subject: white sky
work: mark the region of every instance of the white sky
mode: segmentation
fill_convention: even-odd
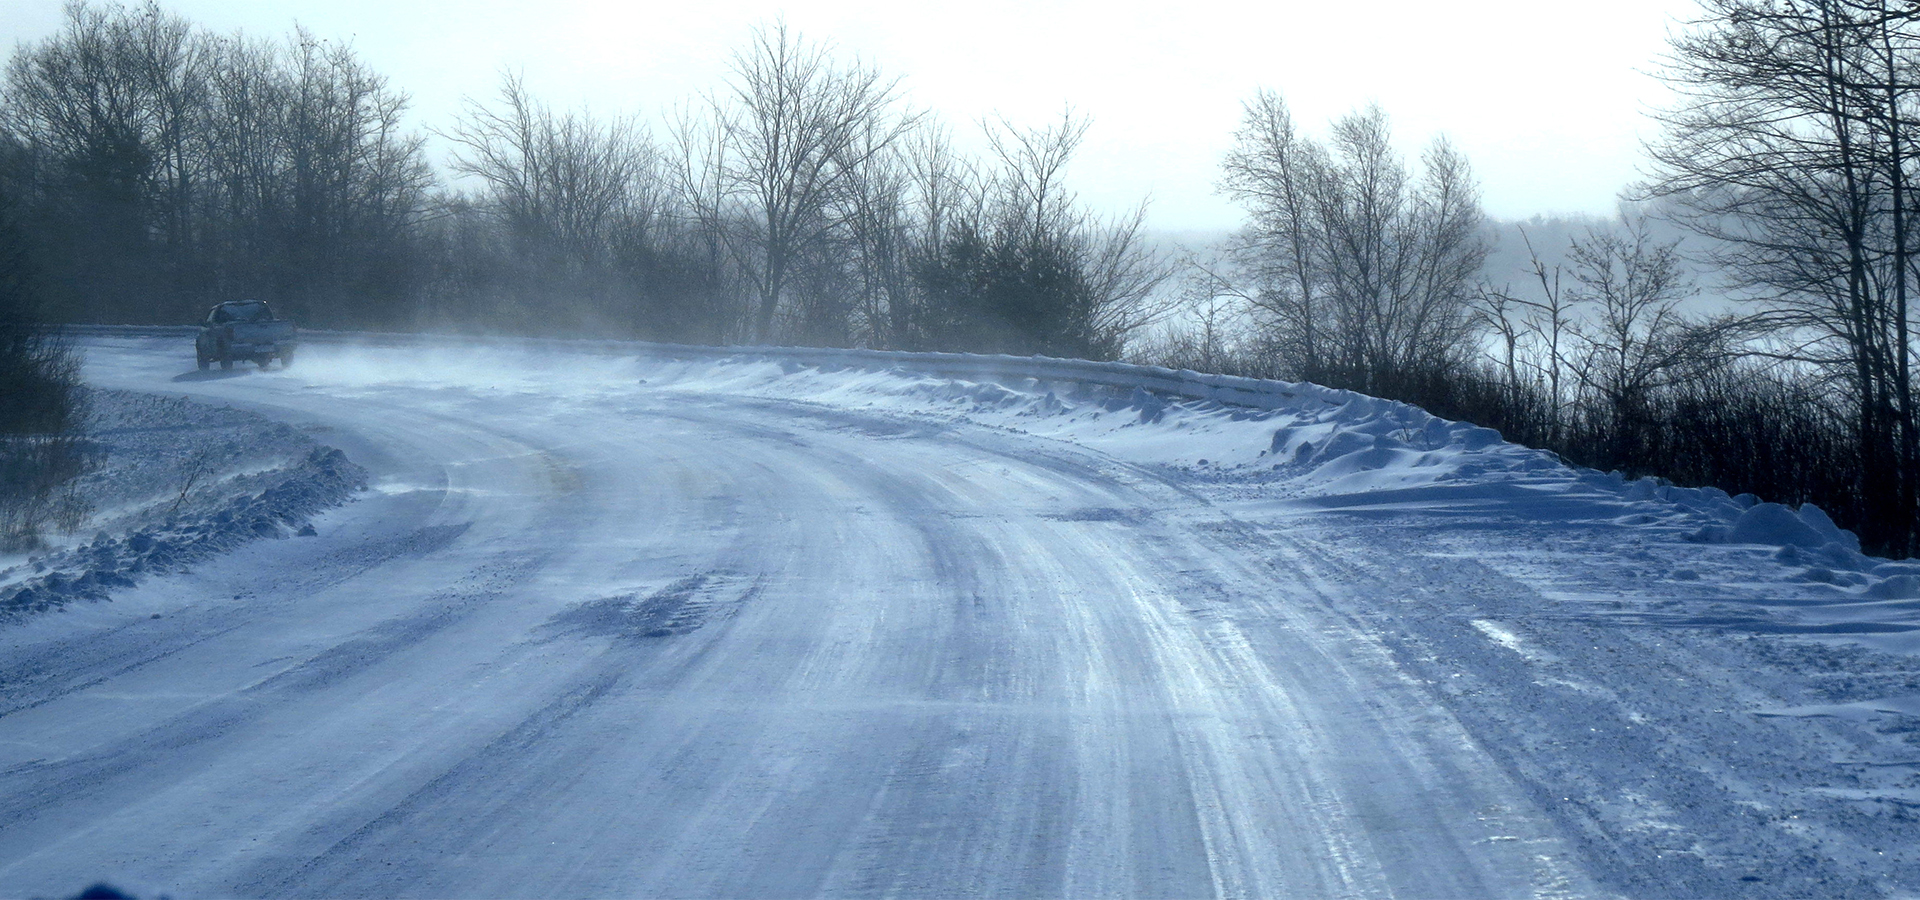
[[[1093,117],[1094,126],[1069,176],[1084,201],[1115,212],[1150,196],[1149,227],[1166,230],[1231,228],[1238,211],[1214,192],[1218,161],[1230,142],[1242,101],[1262,85],[1279,91],[1309,131],[1370,100],[1383,104],[1409,154],[1443,131],[1467,153],[1481,182],[1488,212],[1503,219],[1564,212],[1610,213],[1619,190],[1637,177],[1640,137],[1653,135],[1645,110],[1664,101],[1651,75],[1673,21],[1693,14],[1690,0],[1611,0],[1600,4],[1551,0],[1387,0],[1348,4],[1313,0],[1193,1],[1150,4],[1104,0],[978,0],[949,4],[870,0],[684,0],[675,3],[494,0],[168,0],[162,5],[214,30],[283,35],[296,20],[323,37],[350,38],[366,60],[413,97],[416,122],[445,128],[464,95],[490,96],[503,66],[522,69],[536,97],[559,106],[585,105],[597,112],[636,112],[654,120],[677,100],[720,82],[730,53],[757,24],[784,15],[791,29],[902,76],[909,99],[938,113],[959,133],[996,111],[1021,124],[1045,124],[1067,104]],[[46,37],[61,24],[61,0],[0,0],[0,47]]]

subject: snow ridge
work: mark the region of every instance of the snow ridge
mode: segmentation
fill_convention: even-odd
[[[900,354],[882,368],[862,359],[836,357],[816,364],[747,354],[697,363],[658,360],[644,367],[649,385],[764,395],[792,400],[954,418],[1066,440],[1136,463],[1181,469],[1183,476],[1243,487],[1248,496],[1308,503],[1319,508],[1457,508],[1497,505],[1532,518],[1620,525],[1662,533],[1669,539],[1700,544],[1743,545],[1761,549],[1792,570],[1791,580],[1827,589],[1835,607],[1881,601],[1920,601],[1920,562],[1894,562],[1861,554],[1859,540],[1812,503],[1794,509],[1711,487],[1679,487],[1662,478],[1636,478],[1569,465],[1553,453],[1506,442],[1496,430],[1440,418],[1408,404],[1310,384],[1233,379],[1114,364],[1086,364],[1100,379],[1063,378],[1084,366],[1056,370],[1060,361],[973,357],[979,378],[954,377],[948,355]],[[1885,629],[1920,629],[1920,603],[1878,603],[1873,611]],[[1218,383],[1230,383],[1236,400],[1258,400],[1253,405],[1216,399]],[[927,355],[934,358],[931,373],[919,365]],[[1168,385],[1186,386],[1169,396]]]
[[[122,392],[95,392],[90,437],[106,457],[100,469],[83,477],[79,489],[96,506],[101,530],[90,540],[0,569],[0,625],[85,600],[103,600],[146,577],[175,571],[257,539],[313,533],[308,521],[315,514],[342,503],[366,485],[366,472],[336,449],[319,445],[295,430],[251,414],[174,399]]]

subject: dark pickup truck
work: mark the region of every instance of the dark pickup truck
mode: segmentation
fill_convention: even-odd
[[[197,367],[204,370],[217,360],[223,369],[230,369],[236,360],[252,360],[265,369],[274,358],[280,359],[283,369],[291,364],[298,341],[297,329],[291,321],[276,318],[272,310],[265,302],[257,300],[224,301],[211,309],[196,340]]]

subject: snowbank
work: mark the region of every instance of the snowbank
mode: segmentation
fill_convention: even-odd
[[[1496,430],[1437,417],[1408,404],[1310,384],[1245,378],[1110,362],[991,355],[806,348],[722,348],[631,342],[311,332],[307,340],[333,352],[337,363],[321,379],[374,384],[388,378],[470,384],[477,380],[510,390],[516,379],[548,380],[555,353],[573,357],[565,376],[580,382],[733,392],[918,415],[952,416],[1095,446],[1128,461],[1183,468],[1197,475],[1258,480],[1292,495],[1403,502],[1409,489],[1449,487],[1449,502],[1473,502],[1483,493],[1510,499],[1517,485],[1532,491],[1538,510],[1683,531],[1687,541],[1764,546],[1871,578],[1886,562],[1861,555],[1859,541],[1812,504],[1793,510],[1713,488],[1680,488],[1658,478],[1634,479],[1567,465],[1555,454],[1506,442]],[[100,334],[151,333],[144,329],[98,328]]]
[[[365,473],[336,449],[321,446],[296,430],[249,413],[152,395],[102,390],[93,394],[88,436],[102,456],[102,465],[77,484],[80,495],[94,507],[93,537],[0,568],[0,622],[54,609],[76,600],[100,600],[146,576],[174,571],[256,539],[311,532],[309,517],[345,501],[365,483]]]
[[[1682,488],[1656,478],[1635,479],[1568,466],[1554,454],[1505,442],[1494,430],[1439,418],[1406,404],[1318,386],[1122,364],[1050,358],[806,348],[720,348],[624,342],[309,332],[298,378],[339,387],[393,383],[535,393],[557,377],[591,398],[597,391],[610,399],[635,388],[730,393],[912,417],[950,418],[1069,441],[1128,462],[1176,470],[1180,477],[1243,487],[1251,502],[1290,503],[1306,508],[1441,510],[1495,508],[1516,520],[1609,523],[1681,542],[1751,548],[1788,568],[1790,580],[1828,590],[1834,608],[1871,601],[1920,599],[1920,564],[1894,563],[1861,555],[1859,541],[1814,506],[1792,509],[1712,488]],[[1883,603],[1872,615],[1894,617],[1879,626],[1920,630],[1920,611]],[[114,337],[154,336],[151,329],[99,328],[86,333]]]
[[[1749,547],[1785,567],[1788,579],[1829,592],[1821,603],[1796,602],[1790,614],[1824,625],[1830,634],[1920,632],[1920,604],[1883,602],[1920,600],[1920,563],[1894,562],[1863,555],[1858,538],[1810,503],[1795,509],[1714,488],[1684,488],[1657,478],[1632,479],[1568,465],[1551,453],[1506,442],[1493,430],[1437,417],[1410,405],[1307,384],[1255,381],[1122,365],[933,354],[878,354],[868,351],[798,351],[795,356],[823,358],[812,363],[755,352],[702,362],[655,360],[636,373],[654,386],[748,394],[917,415],[947,416],[1073,442],[1130,462],[1178,469],[1182,477],[1249,486],[1247,494],[1315,508],[1458,509],[1495,506],[1518,520],[1608,523],[1678,542]]]

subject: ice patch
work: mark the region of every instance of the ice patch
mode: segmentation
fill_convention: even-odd
[[[1469,621],[1470,625],[1497,644],[1532,663],[1552,662],[1552,657],[1527,645],[1516,632],[1498,623],[1484,619],[1474,619]]]

